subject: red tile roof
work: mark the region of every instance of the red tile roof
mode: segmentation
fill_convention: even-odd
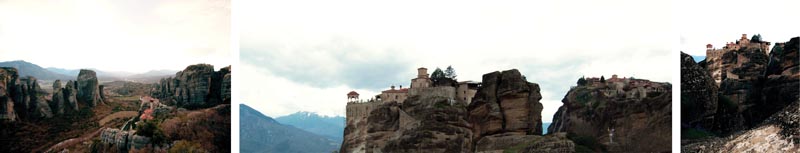
[[[348,96],[353,95],[359,95],[357,92],[353,91],[352,91],[347,94]]]

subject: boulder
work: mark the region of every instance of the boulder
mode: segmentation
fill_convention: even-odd
[[[477,91],[472,103],[468,106],[469,114],[468,120],[474,125],[474,132],[476,137],[484,136],[503,133],[515,133],[521,135],[541,135],[542,131],[541,112],[544,106],[538,101],[542,98],[538,84],[527,82],[517,69],[500,72],[494,72],[483,75],[483,80],[482,85]]]
[[[100,95],[101,93],[99,90],[99,83],[97,79],[96,73],[94,71],[85,69],[81,69],[78,76],[77,81],[77,100],[86,103],[88,106],[93,107],[100,103],[104,103]]]
[[[681,93],[682,97],[681,102],[681,123],[685,126],[711,128],[713,125],[714,116],[717,111],[717,97],[718,89],[716,84],[707,70],[699,66],[692,57],[685,53],[681,52]]]

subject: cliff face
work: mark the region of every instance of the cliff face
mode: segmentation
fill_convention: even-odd
[[[797,104],[800,97],[800,74],[798,70],[798,61],[799,37],[794,37],[789,42],[776,44],[770,53],[769,62],[759,69],[752,69],[760,74],[753,78],[726,78],[719,86],[720,92],[717,97],[719,102],[712,127],[701,127],[697,129],[708,129],[712,133],[725,137],[696,142],[690,141],[683,142],[687,146],[682,149],[688,151],[749,151],[764,152],[787,151],[782,149],[796,150],[798,145],[793,143],[782,143],[782,141],[791,142],[797,142],[795,137],[784,133],[789,132],[796,132],[798,119],[795,115],[797,114]],[[740,65],[745,68],[733,67],[735,69],[750,69],[746,66],[753,64],[744,63]],[[777,133],[785,136],[775,135],[769,135]],[[735,145],[740,147],[730,147]]]
[[[637,80],[630,79],[631,83],[621,88],[617,88],[603,84],[579,86],[572,88],[567,94],[562,101],[565,104],[558,109],[548,130],[554,132],[566,132],[574,139],[581,139],[596,142],[581,144],[595,151],[605,148],[609,151],[614,152],[622,150],[632,152],[670,152],[671,140],[671,88],[669,84]],[[633,85],[635,81],[638,85]],[[612,85],[616,83],[608,83]]]
[[[473,103],[467,106],[450,98],[422,93],[410,97],[402,103],[388,102],[354,103],[348,104],[347,121],[341,152],[494,152],[506,150],[534,152],[550,152],[554,151],[567,152],[574,152],[574,144],[563,134],[541,136],[541,105],[538,84],[527,82],[517,70],[508,71],[488,73],[483,76],[483,86],[479,88]]]
[[[154,90],[151,95],[159,99],[163,99],[167,103],[176,105],[180,107],[189,108],[204,108],[213,106],[229,101],[228,97],[223,96],[230,96],[230,87],[229,83],[230,77],[230,67],[223,68],[219,71],[215,72],[213,66],[208,64],[198,64],[189,66],[184,70],[179,72],[173,77],[161,79]],[[224,84],[226,75],[228,75],[228,83]],[[223,88],[224,86],[228,88]]]
[[[682,126],[700,126],[709,127],[713,126],[713,120],[714,116],[717,111],[717,98],[718,89],[716,84],[707,70],[699,66],[690,55],[681,52],[681,122],[686,124]]]

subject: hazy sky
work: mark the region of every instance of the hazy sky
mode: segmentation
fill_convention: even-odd
[[[125,1],[92,0],[58,1],[18,0],[0,0],[0,61],[25,60],[44,67],[77,68],[94,68],[110,71],[140,72],[165,69],[180,70],[191,64],[208,63],[220,68],[231,64],[230,39],[230,2],[226,0],[185,1],[179,0],[147,0]]]
[[[705,56],[706,44],[711,44],[717,48],[721,48],[728,42],[734,42],[740,38],[742,34],[748,34],[748,40],[755,34],[761,34],[763,40],[771,42],[788,42],[790,38],[800,36],[800,23],[797,18],[800,1],[786,0],[764,0],[760,1],[744,0],[707,0],[703,1],[691,0],[682,0],[677,2],[681,7],[674,8],[678,27],[676,30],[680,31],[680,50],[692,55]]]
[[[542,87],[543,120],[549,123],[567,91],[582,76],[608,76],[616,74],[665,82],[671,80],[672,46],[678,37],[671,31],[670,1],[562,1],[517,3],[494,1],[487,3],[420,1],[386,2],[364,1],[244,1],[242,7],[237,7],[241,36],[241,72],[242,86],[238,87],[242,97],[241,101],[272,117],[282,116],[298,111],[309,111],[327,115],[345,115],[346,93],[354,89],[364,97],[370,97],[394,84],[408,86],[418,67],[428,67],[430,74],[437,66],[442,68],[452,65],[456,70],[459,81],[471,80],[479,81],[484,73],[515,68],[520,70],[530,82],[538,83]]]

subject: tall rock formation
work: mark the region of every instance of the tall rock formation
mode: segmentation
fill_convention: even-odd
[[[77,81],[77,97],[78,101],[82,101],[91,107],[97,106],[98,103],[103,103],[103,100],[100,95],[101,93],[99,90],[99,83],[97,79],[96,73],[94,71],[85,69],[81,69],[78,76]]]
[[[707,70],[699,66],[690,55],[681,52],[681,97],[681,122],[686,124],[682,126],[696,127],[697,126],[709,128],[713,126],[713,120],[714,116],[717,111],[717,96],[718,90],[716,84]]]
[[[62,90],[62,94],[64,95],[64,101],[66,104],[66,109],[69,110],[74,111],[78,111],[79,109],[79,105],[77,101],[77,82],[75,81],[69,80],[66,84]]]
[[[165,102],[174,104],[180,107],[191,108],[203,108],[213,106],[224,103],[223,95],[230,95],[230,90],[223,88],[223,84],[225,76],[230,74],[230,66],[224,68],[219,71],[215,72],[213,66],[208,64],[198,64],[189,66],[185,69],[177,73],[175,77],[165,78],[160,80],[155,89],[151,92],[153,97],[165,100]]]
[[[541,97],[538,84],[527,82],[517,69],[500,72],[492,72],[483,76],[483,84],[478,90],[473,102],[468,106],[463,103],[456,102],[452,97],[425,92],[411,95],[402,103],[393,101],[383,102],[349,103],[347,107],[347,124],[340,152],[493,152],[512,151],[535,152],[574,152],[574,143],[566,138],[565,133],[542,136],[541,119],[542,106],[540,102]]]
[[[29,76],[25,78],[20,79],[23,93],[19,95],[22,96],[22,102],[20,106],[17,110],[25,110],[25,116],[29,118],[49,118],[53,116],[53,113],[44,97],[47,93],[40,87],[36,78]]]
[[[8,67],[0,67],[0,120],[8,121],[12,121],[12,122],[17,120],[17,114],[14,108],[15,102],[15,98],[18,91],[16,91],[17,84],[18,78],[17,69]]]
[[[61,86],[61,82],[60,80],[56,80],[53,84],[53,94],[51,99],[51,103],[50,105],[53,110],[54,115],[55,114],[64,114],[65,104],[65,96],[63,93]]]
[[[565,132],[574,140],[583,140],[575,142],[594,151],[600,151],[606,149],[610,152],[624,151],[633,152],[670,152],[671,148],[671,95],[671,85],[667,83],[661,83],[632,78],[601,81],[575,86],[568,92],[562,101],[563,105],[558,109],[548,130],[550,132]]]
[[[797,131],[800,120],[797,114],[800,96],[800,74],[798,66],[798,49],[800,49],[800,37],[796,37],[785,43],[777,43],[770,53],[769,60],[765,66],[751,70],[746,66],[754,64],[742,63],[732,68],[737,69],[743,69],[754,72],[759,75],[754,78],[727,78],[720,83],[719,104],[719,110],[715,112],[714,127],[710,128],[710,132],[722,138],[715,138],[696,140],[684,140],[682,151],[689,152],[797,152]]]

